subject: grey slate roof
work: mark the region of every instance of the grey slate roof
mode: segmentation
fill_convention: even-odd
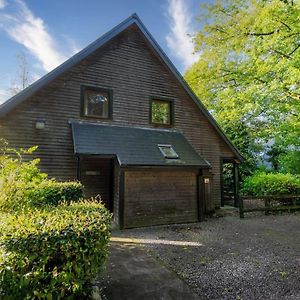
[[[0,105],[0,118],[5,115],[20,103],[21,103],[34,94],[75,65],[77,64],[115,37],[120,33],[133,24],[137,26],[144,35],[146,39],[158,55],[167,66],[188,94],[219,134],[240,161],[245,160],[238,150],[224,133],[215,120],[191,89],[182,76],[161,48],[135,12],[133,15],[126,19],[118,25],[69,59],[59,66],[35,82],[19,93]]]
[[[199,155],[192,146],[181,133],[174,131],[161,130],[141,128],[116,126],[112,125],[95,124],[80,122],[71,122],[74,148],[75,155],[116,155],[120,165],[123,166],[172,166],[209,168],[210,164]],[[157,144],[167,144],[172,146],[179,156],[179,159],[165,159],[159,149]]]

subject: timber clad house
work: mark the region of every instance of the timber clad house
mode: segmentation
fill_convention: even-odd
[[[0,138],[5,138],[12,147],[24,147],[39,146],[35,156],[41,158],[40,169],[58,180],[79,180],[83,183],[87,197],[101,195],[103,201],[114,215],[114,221],[122,228],[163,224],[195,222],[201,220],[206,213],[210,213],[224,203],[222,176],[223,163],[232,163],[237,179],[237,165],[243,158],[196,96],[142,23],[138,16],[134,14],[64,63],[0,106]],[[237,202],[237,183],[234,188],[235,202]]]

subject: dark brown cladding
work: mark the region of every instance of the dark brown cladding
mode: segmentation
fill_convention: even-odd
[[[41,158],[41,169],[52,176],[62,180],[77,178],[76,158],[74,156],[71,131],[69,121],[83,119],[80,115],[80,94],[81,86],[88,85],[96,86],[113,91],[113,114],[112,119],[98,121],[103,123],[147,127],[153,127],[149,122],[149,97],[165,97],[174,101],[174,129],[181,131],[200,155],[212,165],[213,181],[213,199],[208,210],[220,205],[220,157],[236,158],[236,155],[198,107],[162,60],[149,45],[137,26],[133,24],[114,38],[72,68],[61,75],[28,99],[21,103],[0,120],[0,137],[8,140],[12,147],[29,147],[33,145],[40,145],[36,155]],[[45,119],[45,130],[39,130],[35,128],[35,124],[38,119]]]
[[[145,171],[139,170],[125,171],[125,183],[124,200],[125,204],[124,213],[124,228],[177,223],[198,222],[197,186],[197,173],[190,171],[179,171],[149,170]]]

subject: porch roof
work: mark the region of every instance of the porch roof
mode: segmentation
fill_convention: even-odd
[[[128,127],[80,122],[71,122],[73,139],[74,151],[76,155],[115,155],[121,166],[171,166],[192,167],[209,168],[210,164],[200,156],[184,136],[180,133],[176,131],[152,129],[146,128]],[[168,159],[164,157],[158,146],[159,145],[171,145],[178,155],[178,159]]]

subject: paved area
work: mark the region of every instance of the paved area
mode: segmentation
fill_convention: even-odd
[[[112,248],[110,268],[115,268],[108,272],[111,277],[108,283],[108,296],[112,295],[113,299],[144,299],[146,295],[150,299],[195,299],[194,296],[186,296],[185,292],[190,292],[186,287],[185,282],[198,295],[198,299],[284,299],[293,300],[300,299],[300,213],[271,216],[247,214],[246,218],[242,220],[235,216],[210,219],[202,223],[182,225],[162,226],[119,231],[113,233],[114,239],[119,241]],[[145,253],[151,254],[152,258],[144,258]],[[117,257],[121,264],[113,265]],[[176,280],[175,274],[184,281]],[[155,289],[159,290],[158,294],[153,293]],[[126,272],[132,273],[128,278]],[[146,283],[142,280],[148,276]],[[121,287],[120,292],[115,291]],[[149,284],[153,279],[153,285]]]
[[[107,267],[98,284],[102,289],[102,299],[115,300],[156,300],[160,299],[169,300],[182,300],[186,299],[188,300],[201,299],[197,295],[193,293],[184,281],[177,276],[174,272],[167,268],[159,261],[152,257],[133,240],[125,239],[113,239],[110,245],[110,258],[108,262]]]

